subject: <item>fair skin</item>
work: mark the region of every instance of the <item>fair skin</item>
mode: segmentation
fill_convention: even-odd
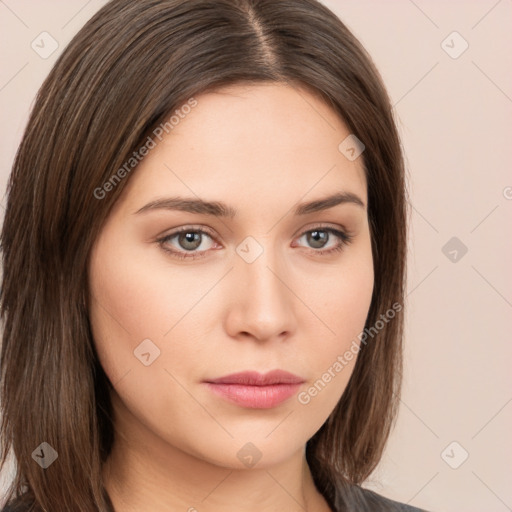
[[[89,264],[91,324],[98,357],[115,390],[112,397],[116,435],[113,450],[104,469],[105,485],[117,512],[166,511],[208,512],[325,511],[331,510],[315,486],[305,458],[305,444],[324,423],[340,399],[356,362],[354,357],[308,404],[299,402],[297,394],[310,388],[362,332],[372,297],[373,272],[366,189],[362,158],[350,161],[337,147],[351,132],[328,106],[305,90],[277,84],[237,85],[197,97],[198,104],[144,159],[136,169],[96,240]],[[241,406],[211,392],[203,381],[248,369],[263,373],[277,368],[288,371],[304,379],[297,393],[277,406],[264,409]],[[161,208],[136,212],[153,200],[179,196],[225,203],[238,211],[233,218]],[[296,205],[324,198],[338,192],[352,193],[363,205],[348,201],[320,211],[295,215]],[[153,343],[144,352],[160,349],[160,355],[147,367],[133,352],[147,338]],[[262,457],[250,468],[236,454],[249,442],[245,450]],[[326,228],[349,233],[353,240],[339,251],[327,252],[344,241]],[[171,237],[161,244],[157,241],[185,226],[193,234]],[[173,256],[165,248],[184,254],[200,253],[202,257],[184,260]],[[262,253],[252,262],[241,256],[255,253],[260,246]]]

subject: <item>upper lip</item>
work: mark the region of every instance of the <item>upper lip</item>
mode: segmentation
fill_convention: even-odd
[[[274,370],[263,374],[253,371],[247,371],[235,373],[214,379],[207,380],[206,382],[218,384],[238,384],[245,385],[262,386],[278,384],[296,384],[304,382],[302,378],[289,372],[282,370]]]

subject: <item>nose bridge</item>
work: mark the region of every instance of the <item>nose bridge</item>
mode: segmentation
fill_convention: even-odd
[[[273,246],[272,236],[256,238],[248,237],[236,247],[237,257],[234,275],[237,301],[240,307],[239,314],[241,318],[240,330],[245,331],[262,338],[275,336],[292,329],[294,320],[292,299],[293,295],[286,285],[287,279],[285,267],[279,249]]]
[[[283,266],[280,260],[280,254],[278,249],[272,246],[272,236],[261,237],[257,240],[252,237],[247,237],[236,249],[241,261],[236,262],[239,269],[238,275],[253,293],[253,297],[257,299],[261,298],[267,301],[278,301],[286,300],[282,280],[284,276],[279,279],[278,277]]]

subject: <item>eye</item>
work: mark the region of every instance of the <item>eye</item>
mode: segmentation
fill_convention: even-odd
[[[158,242],[162,248],[173,256],[182,259],[193,259],[203,257],[208,249],[212,247],[203,247],[203,250],[197,251],[203,244],[205,236],[212,240],[212,235],[201,229],[196,229],[192,227],[184,227],[158,240]],[[172,244],[169,243],[175,238],[178,245],[178,249],[171,249]]]
[[[352,240],[353,236],[343,231],[331,227],[319,226],[305,232],[300,236],[299,240],[304,237],[312,250],[313,253],[321,255],[326,255],[343,250]],[[331,248],[327,249],[324,248],[333,236],[338,240]]]
[[[162,238],[157,241],[162,249],[179,259],[196,259],[205,257],[212,245],[204,247],[203,243],[205,238],[213,240],[213,235],[203,229],[199,229],[185,226]],[[305,237],[307,242],[311,246],[308,248],[314,255],[327,255],[341,250],[352,241],[353,236],[341,230],[330,227],[319,226],[304,232],[300,235],[299,240]],[[332,237],[338,240],[331,248],[325,249],[324,247],[330,242]],[[198,250],[201,246],[203,250]],[[172,242],[176,239],[174,245]]]

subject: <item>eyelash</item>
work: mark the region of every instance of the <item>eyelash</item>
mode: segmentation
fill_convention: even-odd
[[[173,250],[165,247],[165,243],[183,232],[200,233],[208,236],[213,239],[213,236],[208,232],[202,229],[198,229],[190,227],[183,227],[164,237],[157,240],[162,249],[168,253],[173,257],[183,260],[189,259],[192,260],[201,258],[205,256],[208,250],[187,253],[185,252]],[[318,226],[303,232],[299,237],[300,238],[309,233],[316,231],[326,232],[335,235],[341,240],[335,247],[325,250],[317,250],[310,248],[313,253],[319,255],[324,256],[341,251],[352,242],[353,236],[335,228],[320,226]]]

